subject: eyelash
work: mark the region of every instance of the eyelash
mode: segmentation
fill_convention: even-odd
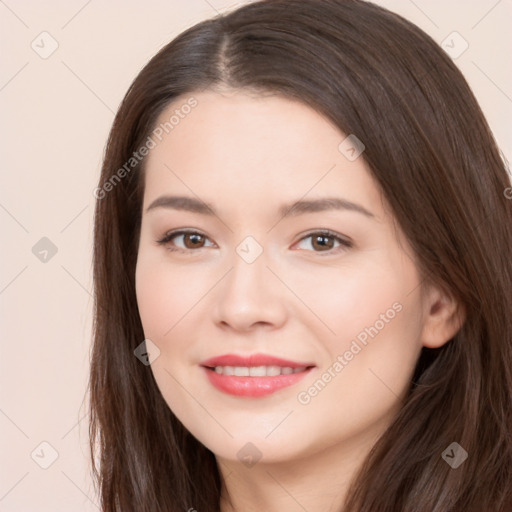
[[[312,251],[322,256],[336,254],[341,251],[349,249],[353,247],[353,243],[346,239],[342,238],[335,232],[328,230],[319,230],[310,232],[303,236],[299,241],[300,242],[315,235],[325,236],[333,238],[340,243],[340,246],[331,249],[327,251]],[[168,246],[169,242],[174,238],[182,235],[191,234],[196,234],[207,238],[203,233],[193,230],[176,230],[165,234],[163,238],[156,241],[160,245],[167,246],[166,249],[173,252],[189,253],[207,247],[200,247],[197,249],[185,249],[178,247],[172,247]]]

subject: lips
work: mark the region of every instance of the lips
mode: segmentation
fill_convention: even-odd
[[[315,365],[309,362],[299,362],[262,354],[255,354],[247,356],[243,356],[232,354],[227,354],[203,361],[201,364],[210,383],[219,390],[228,394],[241,397],[262,397],[273,393],[283,388],[294,385],[307,375]]]
[[[201,363],[201,366],[212,368],[219,366],[247,367],[270,366],[288,367],[295,368],[315,366],[314,363],[308,362],[297,362],[263,354],[253,354],[248,356],[244,356],[232,354],[227,354],[220,356],[211,358]]]

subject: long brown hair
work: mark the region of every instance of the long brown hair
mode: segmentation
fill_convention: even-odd
[[[512,207],[510,178],[491,132],[467,83],[447,54],[427,35],[407,20],[374,4],[359,0],[263,0],[202,22],[183,32],[154,56],[132,83],[117,113],[109,138],[96,197],[94,248],[95,313],[90,382],[90,432],[93,469],[104,511],[182,511],[194,508],[201,512],[218,512],[221,482],[214,455],[188,432],[165,403],[150,371],[132,353],[144,338],[135,295],[135,273],[141,217],[143,160],[125,165],[148,138],[158,116],[176,97],[220,86],[264,94],[270,92],[307,103],[347,134],[354,134],[365,144],[364,158],[411,245],[423,276],[453,294],[463,307],[467,318],[456,336],[439,349],[423,348],[411,384],[409,394],[393,423],[374,446],[351,487],[344,512],[511,512],[512,504]],[[455,470],[440,455],[454,441],[468,451],[468,459]]]

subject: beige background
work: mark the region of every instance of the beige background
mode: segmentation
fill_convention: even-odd
[[[3,49],[0,77],[2,184],[0,191],[0,221],[2,228],[2,263],[0,272],[1,344],[0,431],[0,511],[99,511],[88,472],[87,423],[83,401],[88,374],[92,303],[91,250],[94,199],[92,193],[98,180],[103,149],[117,107],[135,75],[158,49],[187,27],[235,4],[230,0],[154,0],[149,2],[82,0],[51,0],[47,2],[0,0],[0,38]],[[512,78],[510,72],[512,4],[511,0],[378,0],[380,4],[407,17],[440,42],[455,30],[469,43],[469,47],[456,61],[480,102],[506,158],[511,159]],[[58,249],[56,255],[40,253],[37,258],[31,249],[44,236]],[[58,42],[57,50],[45,59],[42,55]]]

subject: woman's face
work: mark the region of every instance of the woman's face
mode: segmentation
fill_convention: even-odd
[[[158,119],[166,128],[153,132],[147,162],[141,231],[136,274],[137,301],[146,339],[150,339],[151,370],[167,404],[187,429],[221,459],[244,463],[285,461],[311,455],[325,450],[350,452],[372,444],[398,411],[421,350],[425,305],[420,295],[421,281],[408,244],[398,231],[369,172],[356,144],[310,107],[278,96],[252,97],[244,93],[194,93],[195,102],[186,97],[175,100]],[[179,234],[160,243],[171,231],[191,230],[199,234]],[[226,355],[240,356],[240,360],[207,361]],[[258,353],[262,358],[245,359]],[[290,211],[292,203],[301,203]]]

